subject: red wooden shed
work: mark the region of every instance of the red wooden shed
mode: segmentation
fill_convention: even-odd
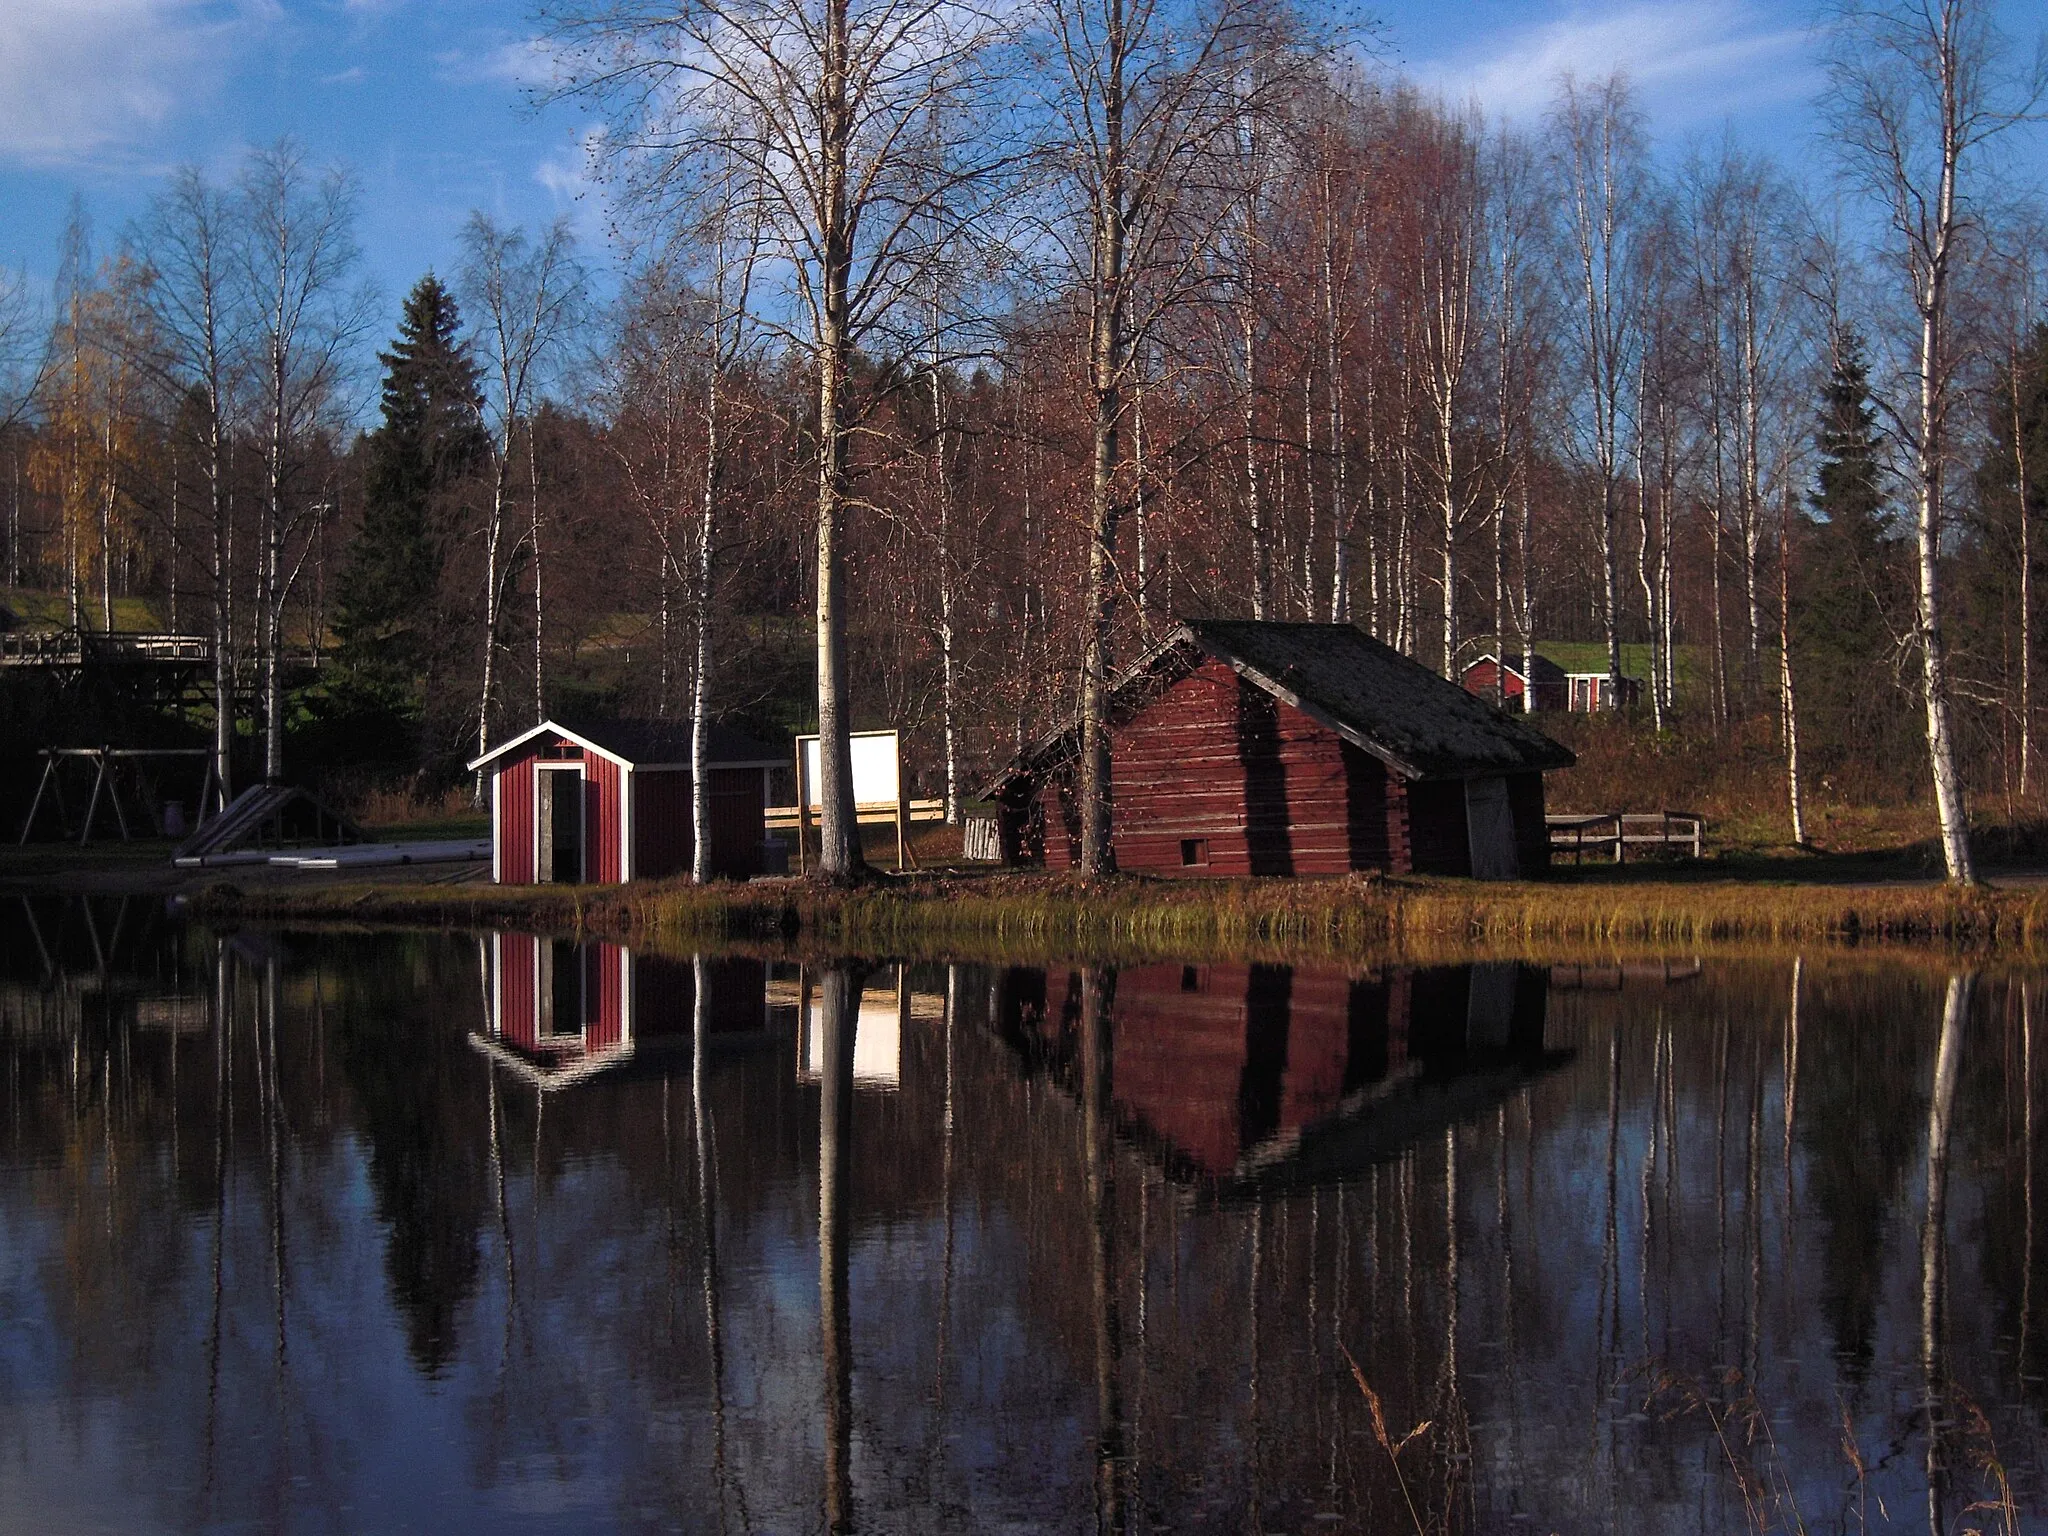
[[[490,775],[494,880],[510,884],[558,882],[604,884],[687,873],[693,853],[689,728],[667,722],[617,721],[572,728],[549,719],[468,764]],[[769,776],[788,767],[783,755],[724,728],[713,728],[708,764],[714,874],[740,880],[762,872]]]
[[[1497,679],[1506,708],[1519,712],[1567,709],[1569,693],[1566,672],[1554,662],[1538,653],[1527,658],[1527,676],[1524,670],[1524,657],[1514,653],[1504,660],[1491,651],[1470,662],[1461,675],[1466,690],[1484,699],[1493,700]]]
[[[1548,866],[1542,773],[1574,762],[1568,749],[1349,625],[1192,620],[1181,622],[1114,685],[1109,702],[1113,849],[1118,868],[1164,875],[1335,875],[1360,870],[1511,877]],[[1068,869],[1079,857],[1078,729],[1069,727],[1014,759],[987,792],[999,805],[1005,860]]]

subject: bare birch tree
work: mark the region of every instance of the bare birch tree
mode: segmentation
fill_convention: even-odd
[[[200,536],[205,539],[213,652],[213,765],[223,802],[232,796],[231,755],[235,721],[235,545],[231,472],[232,440],[239,421],[248,316],[235,253],[239,236],[236,205],[226,190],[213,186],[196,166],[176,170],[169,187],[153,202],[143,223],[140,244],[147,253],[149,277],[145,290],[159,344],[166,385],[174,394],[197,402],[195,457],[203,484]]]
[[[1907,290],[1918,331],[1905,372],[1906,397],[1882,403],[1906,454],[1914,498],[1917,553],[1917,624],[1929,757],[1946,868],[1952,882],[1976,883],[1966,802],[1955,738],[1942,579],[1942,543],[1948,521],[1944,484],[1953,451],[1952,420],[1962,394],[1966,351],[1953,323],[1958,285],[1982,248],[1982,194],[1974,178],[1996,138],[2036,116],[2048,84],[2048,39],[2035,48],[2029,67],[2009,73],[2010,49],[1995,27],[1989,0],[1852,0],[1840,10],[1830,57],[1827,109],[1844,170],[1881,211],[1886,233],[1883,254]]]
[[[317,503],[304,484],[307,451],[317,433],[334,421],[349,351],[366,322],[367,299],[348,285],[359,256],[353,233],[357,187],[341,169],[314,172],[298,142],[286,139],[252,154],[239,179],[241,280],[248,298],[255,426],[261,434],[262,488],[257,510],[256,641],[266,782],[282,779],[287,608],[301,571]]]
[[[1090,876],[1112,868],[1107,705],[1120,521],[1142,493],[1132,474],[1125,419],[1134,403],[1134,359],[1170,315],[1210,282],[1212,242],[1233,223],[1231,164],[1246,115],[1275,110],[1289,82],[1281,69],[1264,66],[1284,39],[1283,16],[1263,0],[1228,0],[1207,9],[1169,7],[1151,0],[1049,0],[1044,48],[1052,61],[1049,158],[1057,169],[1060,192],[1052,232],[1083,289],[1086,326],[1085,364],[1091,435],[1081,669],[1080,731],[1081,869]]]
[[[816,388],[816,631],[822,875],[843,880],[864,867],[854,809],[849,733],[852,725],[844,567],[846,520],[857,504],[855,442],[875,401],[854,361],[867,357],[885,382],[901,377],[889,366],[921,355],[918,321],[936,241],[978,218],[994,175],[1010,159],[982,113],[992,53],[1015,29],[1008,16],[951,0],[689,0],[681,5],[593,0],[553,8],[553,35],[569,91],[598,101],[610,117],[602,152],[626,202],[657,214],[686,207],[734,173],[759,213],[765,249],[789,277],[788,304],[764,307],[759,318],[811,366]]]
[[[521,229],[504,227],[479,210],[464,225],[457,289],[471,321],[484,381],[491,450],[491,492],[482,533],[484,548],[483,658],[477,710],[477,753],[489,750],[492,706],[498,683],[496,658],[504,646],[512,590],[522,563],[532,569],[532,721],[545,718],[544,597],[536,415],[547,374],[580,318],[586,282],[567,219],[557,219],[532,243]],[[520,436],[524,435],[529,504],[524,528],[513,534],[512,479]]]
[[[1576,302],[1576,408],[1571,412],[1578,455],[1596,480],[1598,543],[1602,567],[1601,612],[1610,686],[1618,702],[1621,676],[1619,531],[1624,425],[1630,411],[1640,345],[1640,246],[1643,239],[1648,175],[1640,114],[1625,80],[1617,75],[1586,85],[1566,76],[1549,121],[1550,151],[1563,211],[1564,256]]]

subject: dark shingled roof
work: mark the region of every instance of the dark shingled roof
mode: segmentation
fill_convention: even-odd
[[[1575,761],[1568,749],[1406,656],[1348,625],[1192,619],[1180,627],[1203,650],[1411,778],[1467,777],[1484,772],[1516,772],[1567,767]]]
[[[1129,719],[1159,688],[1198,666],[1203,656],[1214,657],[1278,699],[1294,706],[1409,779],[1456,779],[1570,767],[1576,759],[1569,750],[1520,720],[1350,625],[1202,619],[1182,621],[1119,679],[1111,693],[1111,713]],[[997,791],[1019,775],[1033,775],[1075,750],[1075,727],[1046,738],[1014,761],[993,786]]]

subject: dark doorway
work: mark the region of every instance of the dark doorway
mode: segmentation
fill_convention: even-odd
[[[544,882],[581,883],[584,878],[583,850],[585,779],[580,771],[549,770],[538,773],[539,878]]]

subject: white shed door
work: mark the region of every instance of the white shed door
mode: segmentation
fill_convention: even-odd
[[[1505,779],[1495,777],[1468,780],[1465,786],[1471,873],[1477,879],[1514,879],[1519,877],[1519,863]]]

